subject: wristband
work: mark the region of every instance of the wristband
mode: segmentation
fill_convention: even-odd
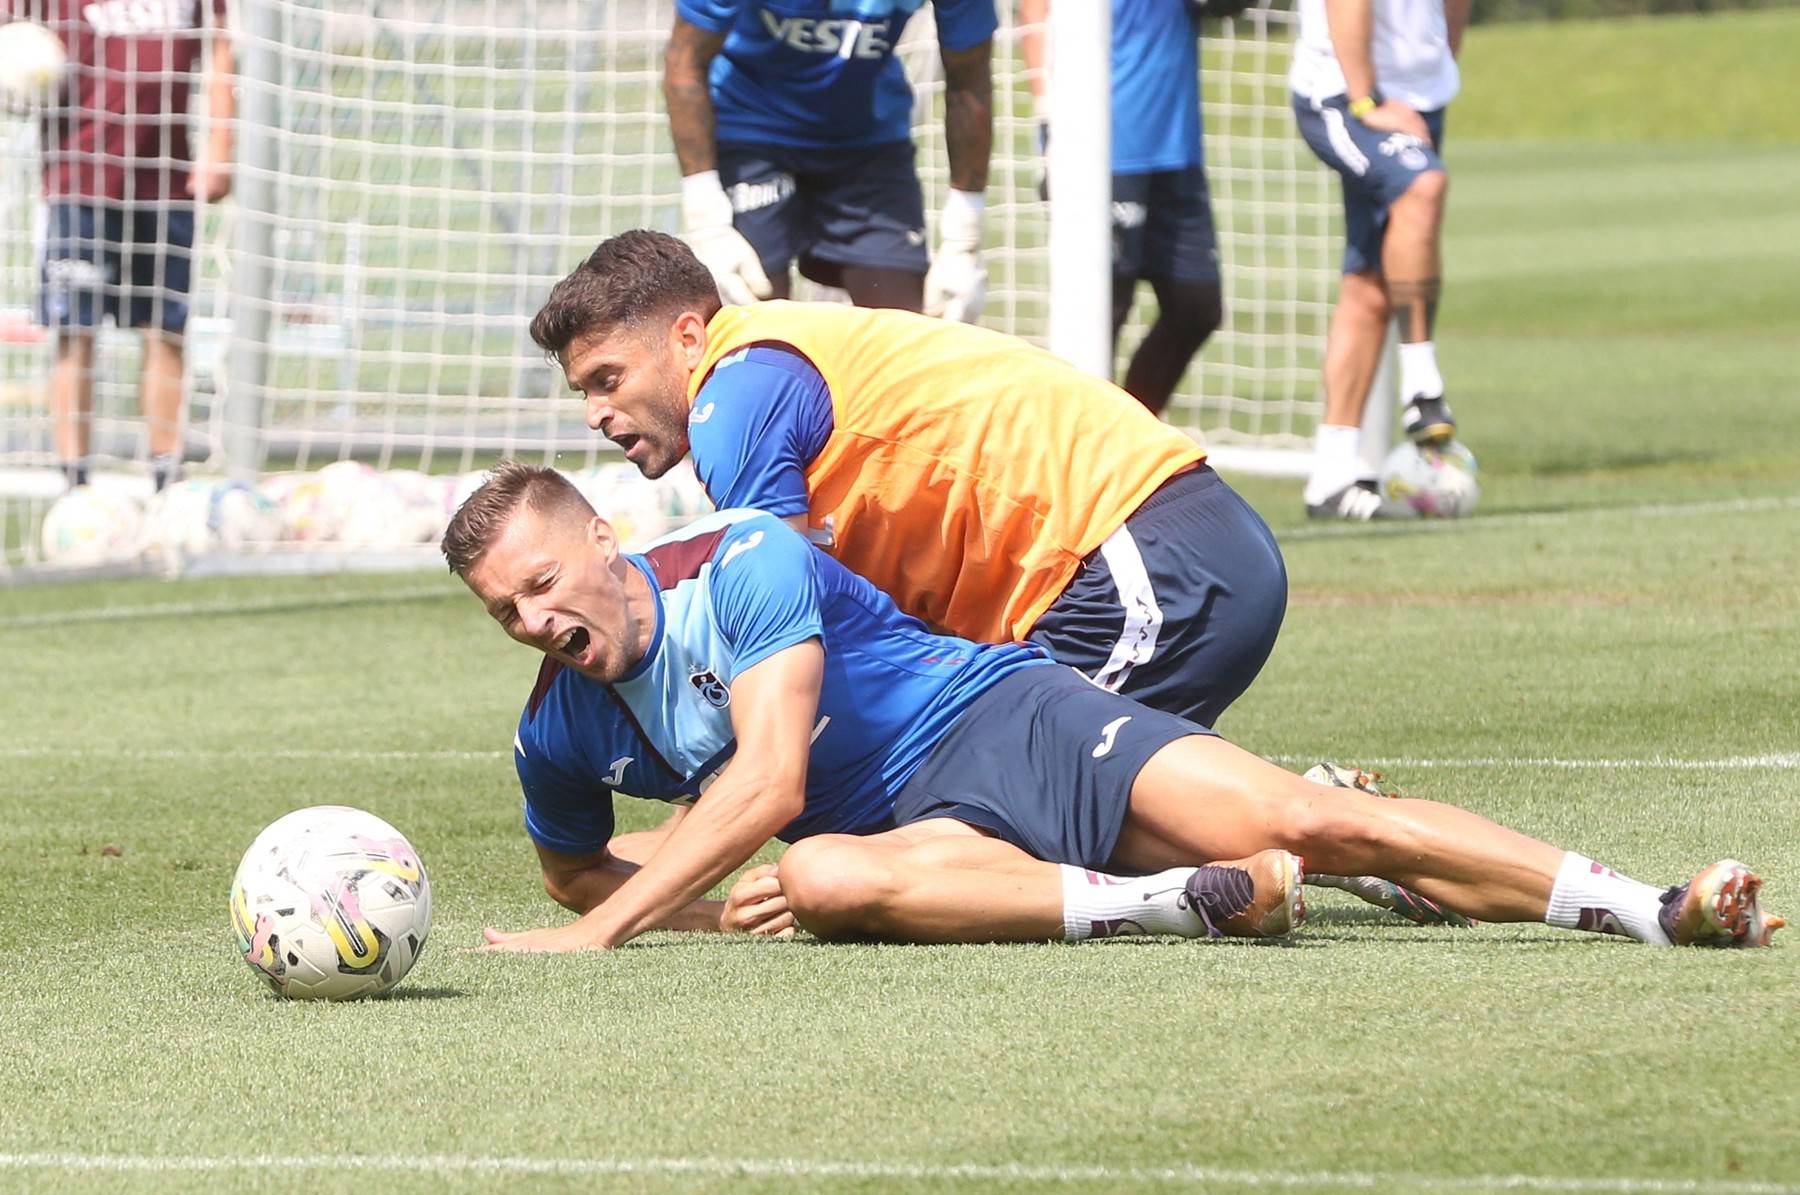
[[[1375,95],[1371,94],[1350,101],[1347,107],[1350,114],[1356,118],[1360,119],[1379,106],[1380,101]]]

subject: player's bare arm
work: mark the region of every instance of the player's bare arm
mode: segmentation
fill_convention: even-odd
[[[233,177],[234,139],[237,82],[233,44],[229,30],[218,29],[210,42],[210,59],[205,87],[208,130],[205,149],[189,176],[187,188],[191,197],[207,202],[223,199],[230,191]]]
[[[1450,50],[1453,57],[1460,58],[1460,49],[1471,11],[1471,0],[1445,0],[1444,5],[1447,39]]]
[[[1381,131],[1406,133],[1428,143],[1433,139],[1420,113],[1396,99],[1383,99],[1371,109],[1356,112],[1358,101],[1378,95],[1379,80],[1375,76],[1371,48],[1373,25],[1373,0],[1325,0],[1325,8],[1333,49],[1346,83],[1346,93],[1354,114],[1367,127]]]
[[[733,731],[738,745],[733,760],[672,832],[660,850],[602,903],[570,925],[512,935],[488,931],[489,949],[550,952],[615,947],[663,923],[741,866],[804,808],[807,763],[823,674],[823,649],[815,639],[782,650],[739,675],[730,687]]]
[[[966,50],[942,52],[945,80],[945,134],[951,186],[954,190],[977,193],[986,189],[992,146],[992,89],[991,58],[992,40]]]
[[[663,80],[663,92],[679,167],[683,177],[716,169],[715,115],[708,87],[708,69],[723,44],[725,35],[701,29],[678,16],[674,22],[665,56]]]
[[[583,915],[609,899],[640,867],[664,835],[660,830],[618,836],[601,851],[573,857],[536,845],[546,893],[564,907]],[[655,928],[692,931],[718,931],[724,909],[723,902],[697,900],[677,911]],[[638,858],[632,848],[647,848],[647,852]]]

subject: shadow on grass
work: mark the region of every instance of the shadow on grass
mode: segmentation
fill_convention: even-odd
[[[466,998],[471,994],[464,990],[450,987],[401,986],[375,997],[370,998],[370,1002],[379,1003],[414,1001],[447,1000]]]

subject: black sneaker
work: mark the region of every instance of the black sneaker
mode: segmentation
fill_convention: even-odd
[[[1402,420],[1405,433],[1410,440],[1420,444],[1441,442],[1453,438],[1457,423],[1443,396],[1435,397],[1414,396],[1402,411]]]
[[[1410,512],[1410,508],[1398,507],[1383,500],[1375,482],[1371,480],[1359,480],[1332,494],[1320,502],[1306,504],[1308,517],[1365,521],[1378,518],[1402,517],[1401,509]]]

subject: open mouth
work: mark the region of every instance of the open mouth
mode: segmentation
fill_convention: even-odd
[[[614,442],[628,458],[631,451],[640,441],[640,437],[635,434],[626,434],[615,438]]]
[[[568,658],[579,661],[586,653],[591,639],[585,628],[576,627],[565,632],[555,645],[555,649],[561,654]]]

